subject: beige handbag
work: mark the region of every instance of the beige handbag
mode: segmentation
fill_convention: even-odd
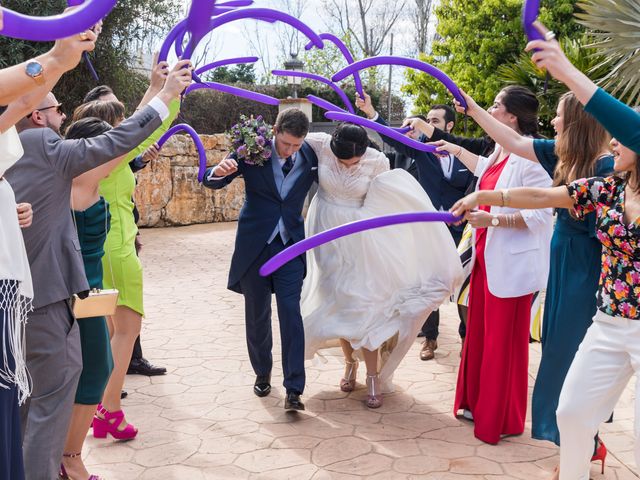
[[[87,297],[83,299],[74,294],[72,300],[72,310],[75,317],[79,319],[82,318],[108,316],[113,315],[116,310],[119,293],[118,289],[92,289]]]
[[[77,319],[93,317],[110,316],[115,314],[119,293],[118,289],[100,289],[94,288],[89,291],[89,295],[85,298],[81,298],[75,293],[72,298],[72,310],[74,315]],[[108,216],[107,207],[105,201],[105,232],[108,232]],[[78,232],[75,217],[72,211],[72,216],[77,234]],[[115,284],[113,277],[113,273],[110,263],[110,267],[112,278],[112,283]],[[71,207],[73,210],[73,202],[71,202]]]

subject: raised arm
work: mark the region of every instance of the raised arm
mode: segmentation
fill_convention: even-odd
[[[153,63],[152,61],[153,66],[150,79],[150,84],[143,97],[136,109],[137,110],[148,104],[150,100],[160,92],[169,73],[169,64],[166,62],[158,62],[158,56],[159,52],[154,52]]]
[[[364,91],[364,98],[360,97],[358,93],[356,93],[356,105],[367,117],[369,119],[387,127],[388,125],[387,121],[377,112],[372,104],[371,97]],[[381,138],[396,151],[409,157],[414,158],[419,151],[401,142],[381,134]]]
[[[456,157],[473,173],[475,173],[480,156],[471,152],[459,145],[442,140],[440,140],[433,143],[438,147],[436,151],[443,152],[448,152],[452,154]]]
[[[124,121],[116,128],[102,135],[88,139],[68,140],[63,140],[50,129],[42,129],[45,140],[44,146],[46,158],[50,159],[52,167],[68,178],[74,178],[115,158],[126,154],[139,145],[153,133],[169,115],[168,106],[191,82],[191,69],[189,61],[180,61],[169,76],[163,90],[145,107]]]
[[[640,153],[640,114],[602,90],[592,81],[569,61],[555,39],[549,41],[541,40],[532,41],[526,46],[526,51],[534,51],[532,59],[538,67],[545,68],[555,78],[568,86],[578,99],[585,106],[585,110],[594,116],[606,129],[610,134],[623,144],[637,153]],[[550,31],[543,25],[537,22],[537,27],[543,35]]]
[[[408,125],[412,128],[421,132],[427,137],[428,141],[435,142],[442,140],[462,147],[472,153],[478,155],[486,155],[489,148],[493,147],[493,143],[490,139],[484,138],[471,138],[454,135],[443,131],[418,118],[414,118],[406,120],[404,125]]]
[[[79,63],[83,51],[92,51],[95,47],[96,33],[87,30],[85,39],[78,35],[57,41],[51,51],[40,56],[17,65],[0,70],[0,106],[9,105],[7,109],[0,117],[0,133],[4,132],[35,109],[42,100],[53,88],[64,73],[72,69]],[[35,79],[26,73],[26,65],[34,60],[42,65],[42,76]]]
[[[464,92],[460,91],[466,100],[467,106],[466,111],[491,138],[497,143],[507,150],[519,156],[535,162],[538,162],[534,148],[532,138],[522,136],[514,130],[495,119],[490,113],[478,106],[474,100]],[[456,109],[459,113],[464,113],[465,110],[457,100],[455,101]]]

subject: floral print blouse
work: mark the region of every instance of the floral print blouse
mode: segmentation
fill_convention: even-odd
[[[583,218],[586,214],[595,211],[597,216],[597,236],[603,246],[602,255],[602,269],[600,277],[600,286],[597,296],[598,309],[607,314],[640,321],[640,218],[632,220],[631,225],[624,222],[625,180],[614,176],[603,178],[598,177],[576,180],[567,186],[569,195],[574,199],[574,211],[579,218]]]

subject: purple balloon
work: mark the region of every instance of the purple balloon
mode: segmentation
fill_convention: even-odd
[[[315,105],[328,111],[336,111],[340,112],[349,113],[347,111],[328,101],[311,94],[306,97],[309,101]]]
[[[305,35],[319,48],[323,49],[323,41],[312,29],[298,19],[286,13],[271,9],[261,8],[248,8],[230,11],[221,15],[210,19],[209,31],[213,30],[225,24],[238,20],[250,18],[262,21],[273,20],[289,24]],[[166,61],[170,48],[185,27],[187,21],[183,20],[172,29],[162,46],[159,57],[159,61]],[[186,55],[192,53],[185,50],[183,58],[190,58]]]
[[[92,63],[88,54],[88,52],[83,52],[82,56],[88,68],[90,73],[96,82],[100,81],[99,77]]]
[[[163,134],[157,142],[159,149],[163,148],[162,147],[171,136],[180,131],[184,131],[191,136],[198,151],[199,157],[199,162],[198,181],[202,183],[207,166],[207,161],[205,149],[200,138],[195,130],[189,124],[179,124],[172,127]]]
[[[537,20],[539,14],[540,4],[540,0],[525,0],[523,4],[522,15],[522,24],[529,41],[538,40],[544,40],[544,36],[533,26],[533,22]]]
[[[4,25],[0,31],[0,35],[18,39],[36,41],[54,41],[58,39],[69,37],[89,29],[108,14],[114,7],[118,0],[89,0],[77,8],[58,15],[43,17],[36,17],[24,15],[2,7],[3,21]]]
[[[232,0],[228,1],[217,4],[218,7],[246,7],[250,6],[255,2],[252,0]]]
[[[240,88],[215,82],[204,82],[200,83],[195,83],[190,85],[185,91],[184,96],[198,89],[207,88],[219,91],[237,96],[262,103],[272,105],[279,105],[280,101],[273,97],[256,92],[254,92]]]
[[[353,106],[345,92],[340,87],[330,80],[322,76],[307,72],[287,70],[273,70],[272,73],[278,76],[291,76],[305,78],[321,82],[329,86],[339,95],[349,112],[355,113]]]
[[[417,150],[434,153],[446,153],[444,152],[436,152],[437,147],[434,145],[423,143],[408,137],[389,127],[357,115],[334,111],[327,111],[324,116],[329,119],[343,122],[347,122],[359,125],[368,128]]]
[[[260,58],[256,57],[238,57],[236,58],[226,59],[215,61],[199,68],[193,72],[199,75],[215,68],[228,65],[236,64],[253,63],[255,62]]]
[[[267,261],[259,270],[260,275],[264,277],[270,275],[282,266],[307,251],[340,238],[367,230],[400,224],[420,222],[444,222],[451,223],[459,221],[462,217],[457,217],[448,212],[413,212],[381,216],[357,221],[330,229],[307,238],[287,248]]]
[[[422,71],[439,80],[452,94],[466,110],[467,104],[458,87],[452,79],[438,68],[425,62],[405,57],[395,56],[378,56],[376,57],[368,58],[354,63],[341,70],[332,77],[332,81],[336,82],[341,80],[357,71],[380,65],[397,65],[411,68]]]
[[[347,47],[341,39],[334,35],[329,33],[323,33],[319,35],[323,40],[327,40],[335,44],[343,55],[346,60],[348,64],[353,64],[355,60],[351,53]],[[354,79],[356,91],[360,96],[362,98],[364,98],[364,92],[359,72],[354,72]],[[313,46],[313,43],[309,42],[305,47],[306,50],[310,50]]]
[[[190,34],[190,39],[185,49],[183,58],[190,59],[197,45],[209,31],[209,24],[215,5],[215,0],[192,0],[191,6],[186,21],[186,29]]]

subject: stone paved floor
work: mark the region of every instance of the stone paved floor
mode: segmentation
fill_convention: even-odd
[[[486,445],[474,438],[470,422],[453,418],[451,412],[460,347],[455,331],[457,319],[451,304],[442,308],[443,326],[435,361],[421,362],[418,358],[419,340],[396,373],[397,392],[386,397],[383,407],[373,412],[362,405],[365,389],[361,382],[351,395],[340,392],[336,384],[343,371],[339,356],[330,356],[327,362],[309,366],[307,388],[303,397],[308,410],[301,414],[284,414],[280,355],[274,350],[274,390],[270,396],[259,400],[252,392],[253,377],[244,342],[242,297],[225,289],[229,261],[233,246],[235,223],[142,231],[147,320],[142,335],[145,355],[156,363],[169,367],[166,377],[127,376],[128,397],[123,404],[128,417],[141,430],[137,439],[127,443],[87,438],[85,454],[92,471],[111,480],[140,479],[156,480],[245,479],[464,479],[546,479],[557,461],[557,449],[549,443],[530,440],[529,428],[522,436],[505,439],[497,446]],[[630,385],[616,410],[616,422],[603,428],[602,437],[611,450],[604,477],[594,463],[591,474],[594,479],[635,479],[631,435],[633,423],[632,390]],[[539,345],[531,346],[531,386],[539,360]],[[274,339],[279,337],[274,323]]]

